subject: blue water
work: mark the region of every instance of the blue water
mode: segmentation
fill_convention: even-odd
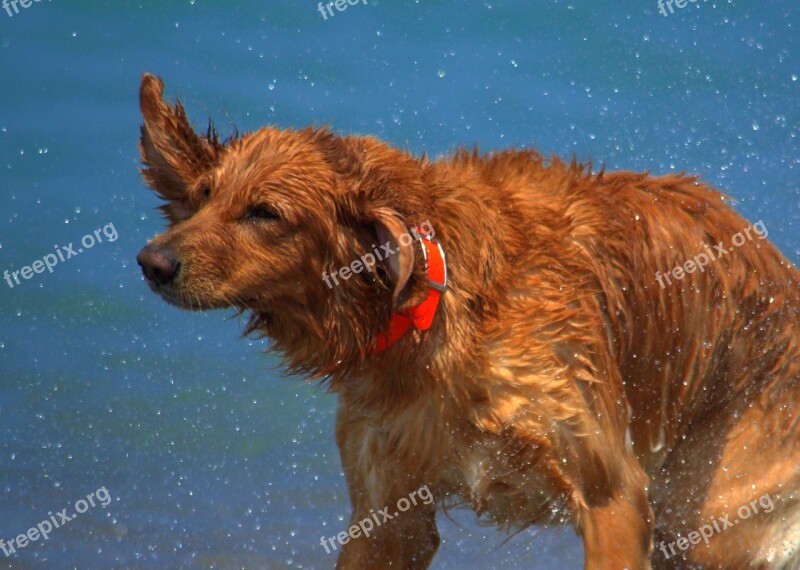
[[[696,172],[738,200],[738,209],[751,220],[763,219],[773,241],[794,261],[800,260],[798,162],[800,7],[795,1],[701,1],[663,17],[654,1],[376,2],[353,6],[324,21],[314,1],[248,2],[95,2],[40,1],[10,17],[0,8],[0,271],[17,271],[64,246],[111,223],[119,238],[99,243],[12,288],[0,280],[0,533],[5,542],[103,486],[113,498],[107,508],[95,507],[7,558],[0,550],[0,568],[333,568],[335,561],[318,543],[345,528],[350,509],[333,436],[334,397],[300,381],[281,377],[265,341],[238,340],[242,323],[226,313],[194,314],[172,309],[146,290],[134,259],[139,248],[163,227],[155,197],[141,186],[138,174],[138,83],[144,70],[164,77],[168,96],[181,96],[198,126],[211,114],[222,131],[328,123],[344,132],[370,133],[418,153],[442,154],[462,143],[487,149],[526,146],[619,169]],[[504,536],[478,526],[466,510],[440,522],[443,541],[434,569],[582,568],[582,546],[571,530],[522,532],[503,545]]]

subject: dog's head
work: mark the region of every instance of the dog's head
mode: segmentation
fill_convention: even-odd
[[[286,130],[267,128],[220,142],[211,126],[203,136],[194,132],[179,101],[172,106],[162,100],[163,85],[159,78],[144,74],[139,97],[143,119],[140,145],[144,180],[166,202],[161,207],[170,224],[167,232],[153,239],[137,256],[148,285],[168,302],[186,309],[204,310],[231,307],[252,314],[248,330],[272,336],[292,367],[317,374],[331,373],[332,363],[365,354],[393,311],[415,302],[425,295],[425,277],[415,245],[402,237],[414,224],[426,219],[427,198],[420,162],[369,137],[338,137],[324,129]],[[395,253],[382,259],[364,257],[386,245]],[[367,266],[356,272],[352,262],[358,260]],[[339,270],[348,266],[347,279]]]

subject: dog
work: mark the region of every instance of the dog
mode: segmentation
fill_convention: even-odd
[[[437,161],[413,156],[367,136],[339,136],[326,128],[266,129],[221,141],[210,123],[204,135],[194,131],[180,102],[165,103],[162,80],[145,73],[140,89],[142,178],[161,198],[169,229],[149,242],[137,257],[149,287],[174,306],[189,310],[234,309],[249,316],[245,333],[269,336],[289,372],[323,382],[338,396],[336,438],[352,505],[352,527],[338,535],[337,568],[427,568],[439,545],[436,509],[469,504],[482,520],[512,532],[534,525],[571,524],[583,541],[586,569],[715,568],[800,569],[800,320],[800,274],[768,241],[764,222],[751,226],[727,205],[725,196],[691,176],[609,172],[525,150],[489,153],[461,150]],[[436,497],[390,514],[388,509],[424,486]]]

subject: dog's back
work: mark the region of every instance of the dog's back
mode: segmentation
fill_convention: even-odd
[[[496,282],[513,286],[498,295],[497,324],[488,326],[494,346],[512,343],[519,359],[520,343],[535,355],[537,337],[549,336],[546,351],[561,351],[563,365],[585,369],[585,382],[620,382],[601,397],[623,397],[628,407],[627,433],[634,452],[651,479],[650,491],[657,522],[655,564],[661,567],[682,567],[688,562],[741,568],[751,563],[777,568],[800,568],[800,428],[796,408],[800,401],[800,274],[768,241],[764,222],[748,223],[725,204],[723,195],[687,176],[651,177],[633,173],[589,174],[578,166],[544,161],[537,154],[509,152],[482,160],[464,155],[454,163],[477,169],[494,196],[483,221],[489,232],[513,237],[502,241],[505,273]],[[743,518],[691,554],[675,548],[677,539],[764,496],[775,502],[775,508]],[[508,317],[521,313],[529,324],[527,340],[509,337]],[[504,367],[516,383],[524,387],[523,365]],[[491,355],[495,362],[513,362],[514,350],[499,349]],[[610,401],[593,408],[598,415],[616,408]],[[590,407],[561,413],[564,417],[589,412]],[[602,341],[595,334],[600,327],[606,332]],[[530,396],[542,401],[537,388]],[[570,354],[589,360],[579,363]],[[613,354],[612,365],[603,356]]]

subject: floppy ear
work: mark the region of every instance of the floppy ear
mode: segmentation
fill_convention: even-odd
[[[407,299],[409,280],[413,272],[415,263],[414,237],[410,230],[405,224],[400,214],[389,208],[374,208],[368,214],[372,218],[378,239],[378,250],[383,258],[382,262],[391,280],[393,305],[395,309],[399,309]],[[389,255],[384,246],[388,247],[393,253]]]
[[[161,207],[170,221],[176,223],[191,216],[195,212],[187,201],[187,186],[215,162],[218,148],[213,131],[209,128],[209,137],[203,138],[198,136],[187,120],[184,108],[178,100],[174,107],[165,104],[162,98],[163,82],[153,75],[143,74],[140,90],[140,106],[144,123],[141,128],[140,152],[144,167],[141,171],[147,185],[168,203]]]

